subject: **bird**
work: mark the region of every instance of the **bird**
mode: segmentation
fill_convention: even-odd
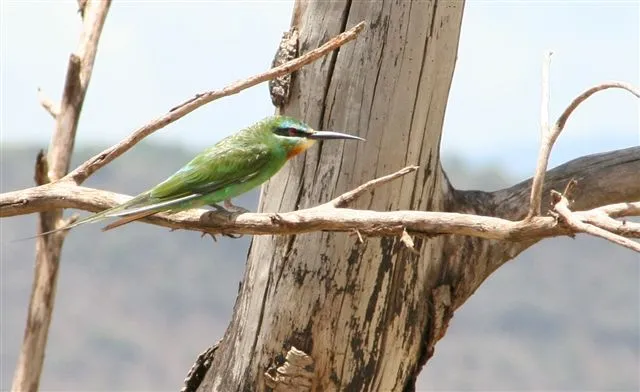
[[[266,118],[223,139],[200,153],[164,181],[124,203],[78,220],[65,226],[37,235],[40,236],[63,230],[68,230],[84,224],[97,222],[110,218],[120,218],[103,228],[103,232],[160,212],[168,212],[173,213],[189,209],[210,206],[221,212],[243,213],[248,210],[232,204],[231,199],[255,188],[265,182],[279,171],[287,161],[311,147],[319,140],[347,139],[365,141],[362,137],[331,131],[317,131],[301,121],[289,116],[275,115]]]

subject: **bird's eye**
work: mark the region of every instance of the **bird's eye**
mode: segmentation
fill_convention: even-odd
[[[300,132],[301,133],[298,129],[290,127],[286,127],[288,128],[278,128],[276,129],[276,133],[281,136],[296,137],[300,136]]]

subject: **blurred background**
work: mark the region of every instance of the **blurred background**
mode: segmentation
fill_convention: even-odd
[[[64,245],[56,305],[40,390],[177,390],[197,355],[221,337],[230,318],[250,239],[201,239],[197,233],[174,232],[144,224],[133,224],[106,234],[89,225],[71,233]],[[600,240],[580,236],[543,241],[497,271],[455,315],[447,333],[417,384],[421,390],[640,390],[640,260],[635,253]],[[471,0],[466,5],[456,71],[449,100],[442,145],[444,165],[455,187],[494,190],[532,176],[539,142],[540,73],[543,51],[552,48],[551,113],[555,118],[574,96],[593,84],[613,79],[640,85],[640,3],[627,1],[492,2]],[[283,31],[288,29],[293,1],[134,2],[113,3],[105,28],[78,132],[74,166],[196,93],[218,88],[268,68]],[[59,101],[69,53],[76,48],[80,26],[76,1],[8,1],[1,2],[0,186],[3,192],[31,186],[36,152],[48,146],[54,121],[39,105],[35,93],[40,86],[50,98]],[[201,149],[274,111],[265,84],[210,104],[151,136],[88,180],[85,185],[133,195],[166,178]],[[9,389],[22,338],[32,278],[34,254],[32,242],[6,244],[9,239],[31,235],[35,229],[35,215],[0,220],[0,390]],[[576,111],[553,151],[551,166],[584,155],[640,144],[638,101],[623,91],[607,91],[592,98]],[[257,191],[235,200],[239,205],[255,209],[258,195]]]

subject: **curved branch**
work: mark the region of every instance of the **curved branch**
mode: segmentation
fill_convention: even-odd
[[[545,176],[547,170],[549,158],[553,147],[557,139],[563,130],[569,117],[578,106],[591,96],[597,92],[612,88],[619,88],[627,91],[640,99],[640,90],[630,84],[621,82],[608,82],[589,88],[573,100],[560,116],[552,128],[548,128],[548,71],[550,54],[545,55],[543,70],[543,91],[541,121],[542,137],[536,169],[533,179],[533,184],[530,197],[529,209],[527,217],[531,218],[540,214],[540,209],[542,201],[542,192]]]
[[[271,69],[265,72],[240,81],[235,82],[220,90],[216,90],[198,94],[193,98],[188,100],[173,108],[166,114],[153,120],[135,131],[116,145],[110,147],[86,161],[65,177],[79,185],[95,172],[127,151],[144,138],[174,122],[204,105],[220,98],[236,94],[248,88],[283,75],[291,73],[305,65],[313,62],[330,52],[355,39],[364,28],[366,22],[361,22],[352,28],[336,36],[318,48],[280,66]]]
[[[613,81],[600,84],[592,87],[586,90],[573,100],[557,120],[554,127],[557,133],[561,132],[565,125],[569,117],[578,106],[590,97],[597,92],[613,88],[623,89],[629,92],[638,98],[640,98],[640,90],[630,84],[616,81]]]

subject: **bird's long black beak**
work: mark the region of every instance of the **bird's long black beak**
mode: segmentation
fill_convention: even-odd
[[[342,139],[346,139],[366,141],[366,140],[357,136],[337,132],[327,131],[315,131],[307,137],[310,139],[321,140]]]

